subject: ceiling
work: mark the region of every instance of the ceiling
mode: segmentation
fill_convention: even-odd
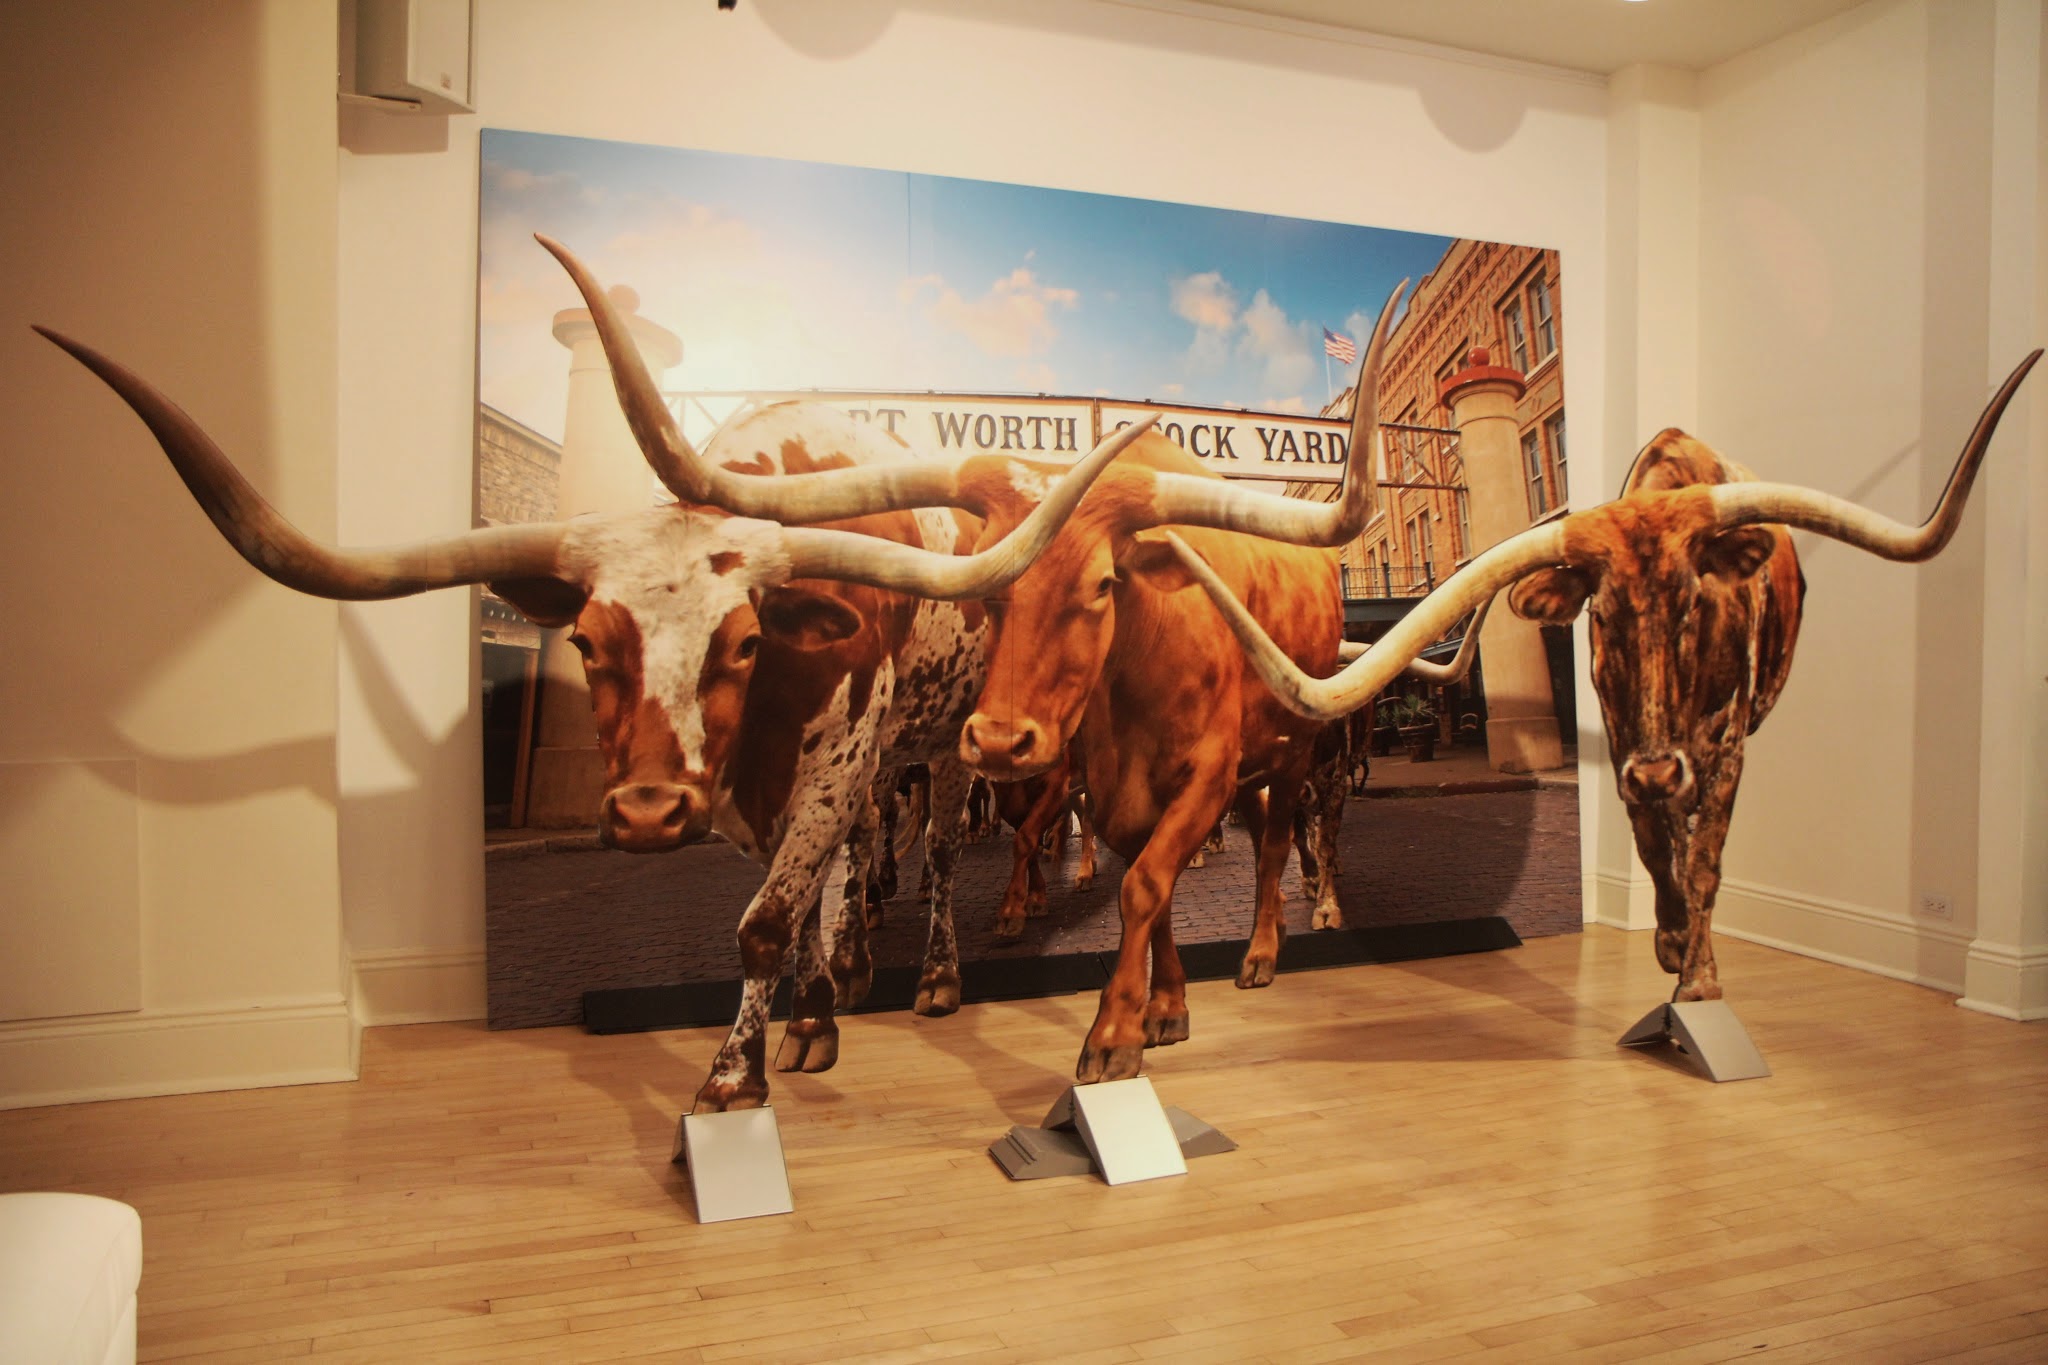
[[[1208,6],[1356,30],[1605,75],[1633,64],[1649,63],[1697,71],[1862,4],[1866,0],[1207,0]]]

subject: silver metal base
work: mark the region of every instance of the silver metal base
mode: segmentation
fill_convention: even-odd
[[[674,1160],[687,1166],[700,1224],[791,1213],[793,1205],[775,1114],[772,1105],[755,1109],[681,1116]]]
[[[1770,1076],[1770,1070],[1739,1019],[1723,1000],[1670,1002],[1652,1010],[1618,1040],[1619,1046],[1640,1047],[1667,1041],[1690,1058],[1707,1077],[1716,1083]]]
[[[1016,1126],[989,1148],[990,1154],[1013,1180],[1034,1179],[1099,1172],[1107,1183],[1118,1184],[1186,1173],[1185,1159],[1234,1150],[1237,1144],[1219,1131],[1181,1109],[1161,1107],[1147,1077],[1067,1088],[1049,1110],[1041,1127]]]

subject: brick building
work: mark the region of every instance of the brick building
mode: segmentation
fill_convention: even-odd
[[[1383,482],[1411,486],[1386,489],[1386,509],[1342,555],[1347,568],[1347,596],[1396,597],[1423,594],[1473,553],[1464,467],[1441,391],[1446,380],[1475,362],[1474,351],[1485,349],[1490,363],[1520,372],[1528,388],[1518,406],[1524,500],[1530,525],[1570,509],[1560,340],[1562,299],[1558,255],[1555,251],[1459,239],[1414,290],[1406,313],[1391,337],[1381,382],[1380,413],[1387,435]],[[1325,412],[1348,417],[1351,394],[1347,390]]]
[[[1567,431],[1563,400],[1562,295],[1558,254],[1551,250],[1459,239],[1415,289],[1391,338],[1379,388],[1383,443],[1381,510],[1358,538],[1342,549],[1348,635],[1370,640],[1406,611],[1404,600],[1422,597],[1485,545],[1475,545],[1470,523],[1473,498],[1516,509],[1517,528],[1562,516],[1570,509]],[[1519,452],[1514,489],[1473,489],[1444,391],[1451,378],[1490,365],[1519,374],[1525,389],[1514,405]],[[1544,630],[1559,728],[1569,735],[1575,723],[1569,632]],[[1482,689],[1475,678],[1446,698],[1446,729],[1476,730],[1485,718]],[[1347,390],[1325,409],[1326,415],[1349,417],[1352,394]]]

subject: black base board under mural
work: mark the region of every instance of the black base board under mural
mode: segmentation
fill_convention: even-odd
[[[1289,935],[1282,949],[1278,970],[1283,973],[1364,964],[1381,964],[1520,947],[1522,940],[1504,917],[1487,917]],[[583,996],[583,1022],[588,1033],[611,1034],[730,1023],[739,1009],[739,980],[587,991]],[[1101,989],[1114,965],[1114,954],[1082,953],[1006,959],[983,959],[963,964],[962,1004],[1054,996]],[[1248,942],[1236,939],[1183,945],[1178,951],[1189,980],[1235,979]],[[919,972],[910,966],[877,969],[869,995],[853,1012],[866,1013],[912,1008]],[[791,985],[784,979],[778,989],[772,1012],[786,1016]]]

